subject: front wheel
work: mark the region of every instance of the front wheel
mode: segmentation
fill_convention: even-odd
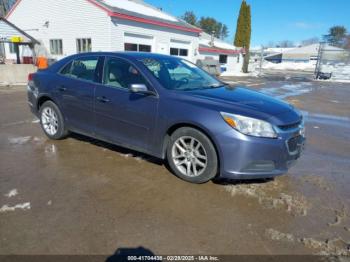
[[[41,126],[46,135],[51,139],[56,140],[62,139],[66,137],[68,135],[68,131],[65,129],[63,116],[56,104],[51,101],[47,101],[41,106],[40,111],[40,120]]]
[[[188,127],[184,127],[177,130],[172,134],[167,149],[167,157],[169,165],[175,174],[182,179],[189,182],[198,184],[207,182],[215,177],[218,171],[218,160],[216,151],[210,139],[203,133],[196,129]]]

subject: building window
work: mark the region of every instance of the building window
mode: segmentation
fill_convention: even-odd
[[[15,54],[16,52],[15,44],[13,43],[9,43],[9,50],[11,54]]]
[[[151,52],[151,46],[149,45],[137,44],[129,43],[125,43],[124,46],[125,51],[129,51],[142,52]]]
[[[62,55],[63,53],[63,44],[61,39],[54,39],[50,40],[50,53],[53,55]]]
[[[77,49],[77,53],[87,52],[91,52],[92,50],[92,43],[91,38],[83,38],[81,39],[77,39],[76,41]]]
[[[187,57],[188,55],[188,49],[172,48],[170,48],[170,55],[176,56],[180,56]]]
[[[151,52],[151,46],[147,45],[139,45],[139,52]]]
[[[226,55],[219,55],[219,62],[222,64],[227,64],[228,56]]]

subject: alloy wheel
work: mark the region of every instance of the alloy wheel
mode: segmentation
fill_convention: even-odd
[[[172,147],[172,159],[177,169],[184,175],[190,177],[196,177],[201,175],[206,170],[208,159],[206,151],[204,147],[201,142],[194,138],[189,136],[182,136],[176,140]]]

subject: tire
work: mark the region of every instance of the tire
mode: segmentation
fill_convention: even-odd
[[[40,118],[40,123],[43,130],[47,137],[53,140],[60,140],[64,138],[68,135],[68,130],[66,130],[64,122],[64,119],[61,112],[55,103],[51,101],[46,101],[40,108],[39,114]]]
[[[218,172],[218,157],[214,146],[210,139],[203,133],[196,129],[188,127],[184,127],[176,130],[171,136],[167,148],[167,157],[168,163],[171,169],[176,176],[188,182],[198,184],[206,183],[214,178]]]

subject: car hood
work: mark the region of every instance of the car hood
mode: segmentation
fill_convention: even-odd
[[[212,106],[222,111],[252,117],[270,122],[277,125],[286,125],[300,121],[302,117],[300,113],[291,105],[283,101],[258,92],[241,87],[222,87],[220,88],[205,89],[186,92],[187,96],[191,96],[195,100],[199,99],[202,103],[206,103],[207,106]]]

